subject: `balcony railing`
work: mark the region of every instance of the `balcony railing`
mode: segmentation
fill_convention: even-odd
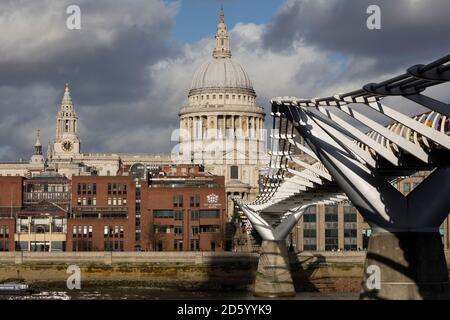
[[[111,206],[107,207],[89,206],[81,206],[73,208],[71,214],[71,218],[75,219],[76,218],[100,218],[98,219],[105,218],[128,218],[128,206]]]

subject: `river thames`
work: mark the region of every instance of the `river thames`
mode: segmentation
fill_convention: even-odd
[[[0,295],[0,300],[179,300],[202,300],[206,299],[219,300],[253,300],[257,299],[250,292],[240,291],[235,292],[229,291],[194,291],[170,289],[140,286],[91,286],[77,290],[71,290],[53,285],[46,286],[41,284],[32,286],[36,289],[35,293],[27,295]],[[354,292],[337,293],[311,292],[298,292],[295,297],[282,299],[301,300],[353,300],[358,299],[358,293]]]

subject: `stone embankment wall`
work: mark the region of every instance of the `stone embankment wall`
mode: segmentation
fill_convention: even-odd
[[[254,282],[258,259],[258,254],[252,253],[217,252],[54,252],[50,253],[28,252],[0,252],[0,282],[15,279],[20,279],[30,282],[42,283],[44,282],[65,284],[68,277],[67,268],[71,265],[80,266],[82,283],[107,283],[122,282],[139,285],[154,286],[160,288],[176,288],[190,290],[250,290]],[[304,252],[297,255],[290,254],[291,267],[295,285],[297,291],[343,292],[355,292],[359,291],[365,256],[365,252]],[[447,259],[450,265],[450,252],[446,252]]]

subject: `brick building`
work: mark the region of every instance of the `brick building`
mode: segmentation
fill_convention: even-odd
[[[17,176],[0,176],[0,251],[124,251],[147,250],[224,250],[225,246],[226,205],[224,183],[224,178],[205,174],[202,167],[197,165],[167,165],[163,166],[138,166],[122,176],[73,176],[71,180],[57,174],[47,172],[28,179]],[[136,168],[144,169],[137,175]]]
[[[22,206],[22,186],[24,178],[16,176],[4,176],[0,178],[0,251],[14,251],[15,242],[14,244],[15,217]]]
[[[15,246],[16,250],[27,251],[65,251],[66,237],[67,217],[70,206],[70,180],[53,172],[45,172],[23,180],[22,196],[23,198],[21,209],[16,212],[16,222],[14,236]]]
[[[68,220],[67,233],[67,240],[66,251],[135,251],[135,184],[129,176],[72,176],[72,200],[71,198],[72,209]]]
[[[162,166],[160,170],[150,173],[147,182],[142,183],[141,192],[142,199],[141,208],[142,217],[141,222],[141,245],[143,250],[168,251],[194,251],[198,250],[207,251],[221,251],[225,249],[226,206],[225,187],[224,177],[206,174],[201,166],[189,165],[180,165],[178,166]]]

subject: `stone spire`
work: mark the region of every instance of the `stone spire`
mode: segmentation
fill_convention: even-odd
[[[44,159],[42,150],[42,146],[40,140],[40,131],[38,128],[37,133],[37,135],[36,142],[34,146],[34,152],[30,160],[30,163],[36,165],[43,165],[44,163]]]
[[[63,97],[62,102],[63,105],[70,104],[72,104],[72,101],[70,93],[69,85],[67,82],[65,85],[65,89]]]
[[[218,25],[217,26],[217,30],[215,38],[216,40],[216,44],[215,48],[213,52],[213,57],[216,58],[229,58],[231,57],[231,53],[229,41],[229,37],[226,24],[225,25],[224,16],[224,12],[223,8],[221,8],[220,15],[220,20]]]
[[[56,137],[59,138],[70,136],[75,137],[77,134],[77,116],[75,112],[73,102],[72,100],[68,83],[66,83],[64,93],[62,100],[60,109],[57,114]]]
[[[40,131],[38,128],[37,132],[37,136],[36,141],[34,147],[34,155],[42,155],[42,146],[40,140]]]

